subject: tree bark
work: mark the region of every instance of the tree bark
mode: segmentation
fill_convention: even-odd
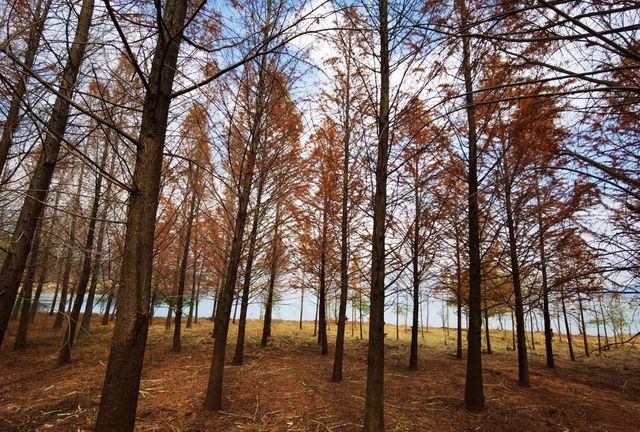
[[[418,164],[416,160],[415,169],[414,198],[415,214],[413,224],[412,255],[412,286],[413,290],[412,294],[413,300],[412,319],[411,338],[409,368],[412,370],[418,370],[418,335],[419,317],[420,299],[419,295],[420,281],[419,264],[420,242],[420,219],[421,215],[420,196],[420,185],[418,175]]]
[[[509,178],[506,173],[503,174],[504,180],[505,208],[509,241],[509,249],[512,272],[512,279],[514,291],[515,305],[516,330],[518,355],[519,385],[525,387],[530,386],[529,371],[527,356],[524,316],[524,312],[521,283],[519,261],[518,263],[516,232],[515,224],[513,218],[513,212],[511,200],[511,184]]]
[[[477,412],[484,410],[484,396],[482,371],[481,338],[482,319],[481,312],[481,279],[480,232],[478,194],[478,182],[477,163],[478,159],[476,121],[475,116],[476,109],[474,102],[470,37],[467,32],[468,12],[464,0],[457,0],[461,21],[461,26],[465,33],[462,38],[463,46],[463,62],[462,66],[466,93],[465,98],[468,129],[468,197],[469,255],[469,323],[467,335],[467,365],[465,387],[465,406],[468,411]]]
[[[346,322],[346,313],[348,297],[348,240],[349,218],[348,198],[349,188],[349,168],[351,132],[351,82],[351,59],[350,55],[351,47],[351,36],[349,35],[347,50],[345,70],[346,74],[344,84],[344,107],[345,111],[344,118],[343,160],[342,169],[341,226],[341,236],[340,277],[340,301],[339,306],[335,353],[332,376],[332,382],[338,382],[342,381],[342,375],[344,352],[344,342]]]
[[[553,350],[553,332],[551,324],[551,319],[549,307],[549,287],[548,283],[546,259],[545,242],[544,238],[545,234],[544,226],[542,218],[542,210],[539,195],[538,196],[538,210],[537,214],[539,233],[538,243],[539,249],[542,280],[543,306],[543,313],[545,337],[546,365],[551,369],[555,368],[555,364]]]
[[[180,0],[166,0],[162,22],[157,39],[143,107],[140,133],[136,153],[136,163],[133,178],[133,190],[130,196],[119,289],[116,308],[116,321],[95,430],[101,432],[131,431],[134,427],[140,380],[148,330],[155,221],[159,195],[163,153],[169,108],[179,49],[186,16],[187,2]]]
[[[571,362],[576,360],[573,348],[571,331],[567,313],[564,295],[564,290],[561,288],[560,294],[561,298],[562,309],[566,330],[567,339]]]
[[[377,159],[375,177],[376,181],[373,208],[372,267],[370,302],[369,337],[367,360],[367,377],[365,399],[365,413],[364,424],[366,432],[384,432],[384,342],[385,274],[385,249],[388,165],[389,149],[390,105],[390,83],[388,9],[388,0],[379,0],[379,19],[378,28],[380,44],[379,58],[380,62],[380,96],[377,116],[378,122]]]

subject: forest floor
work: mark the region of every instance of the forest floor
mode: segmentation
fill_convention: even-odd
[[[455,330],[451,330],[448,337],[443,329],[430,329],[421,340],[419,371],[407,369],[409,333],[401,329],[398,342],[394,326],[388,326],[385,377],[385,421],[387,431],[640,431],[640,349],[627,346],[588,358],[584,356],[581,337],[573,336],[578,361],[568,362],[566,338],[561,344],[556,335],[557,370],[546,370],[541,334],[537,334],[537,348],[531,354],[531,388],[518,387],[516,354],[507,348],[512,335],[497,330],[492,332],[493,355],[483,354],[486,412],[472,415],[463,409],[465,362],[455,359]],[[274,322],[270,347],[259,348],[261,322],[249,321],[245,366],[225,368],[224,412],[205,412],[202,407],[209,371],[212,347],[210,321],[201,319],[193,328],[183,330],[182,353],[170,353],[172,332],[164,332],[163,318],[158,318],[150,330],[137,413],[137,431],[362,431],[366,374],[366,342],[352,336],[350,324],[347,330],[343,383],[334,383],[330,381],[333,359],[332,344],[329,356],[321,356],[313,334],[313,322],[305,322],[302,331],[295,322]],[[97,318],[93,333],[80,337],[71,365],[55,367],[56,350],[62,336],[61,331],[51,330],[52,319],[39,315],[31,331],[30,346],[21,352],[12,352],[15,321],[11,326],[0,355],[0,431],[91,431],[96,416],[109,350],[111,327],[101,327]],[[235,341],[237,326],[231,325],[229,341]],[[335,340],[335,327],[332,323],[329,335],[331,341]],[[591,347],[597,346],[596,338],[590,338]],[[228,359],[233,355],[232,343],[228,350]]]

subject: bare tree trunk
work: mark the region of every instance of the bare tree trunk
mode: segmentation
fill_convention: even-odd
[[[457,339],[456,358],[460,360],[463,358],[462,345],[462,273],[460,251],[460,243],[457,224],[454,225],[455,230],[456,244],[456,294],[457,316]]]
[[[590,356],[589,352],[589,348],[586,330],[586,324],[584,316],[583,303],[579,292],[578,294],[578,300],[581,322],[582,332],[585,354],[585,356],[588,357]]]
[[[572,343],[572,339],[570,325],[568,319],[566,307],[565,303],[564,292],[562,286],[560,292],[562,308],[566,330],[567,339],[571,362],[576,360],[574,352]]]
[[[419,265],[420,243],[420,226],[421,210],[419,193],[420,193],[418,173],[418,164],[416,160],[415,172],[414,193],[414,200],[415,212],[413,224],[412,259],[412,274],[413,302],[412,319],[411,338],[409,368],[412,370],[418,370],[418,333],[419,317],[420,299],[419,295],[420,281]]]
[[[463,46],[463,59],[462,66],[466,93],[465,97],[468,133],[468,206],[469,242],[469,323],[467,335],[468,346],[467,351],[467,364],[465,388],[465,406],[468,411],[476,412],[484,410],[484,399],[482,370],[481,341],[482,320],[481,311],[481,284],[480,231],[478,195],[477,160],[477,137],[473,88],[472,65],[470,46],[470,37],[467,33],[468,11],[464,0],[457,0],[461,21],[461,26],[465,33],[462,38]]]
[[[108,325],[109,321],[109,314],[110,312],[113,299],[113,293],[111,290],[108,295],[104,313],[103,318],[101,324],[102,326]]]
[[[82,163],[75,196],[73,198],[75,204],[70,226],[69,237],[69,243],[67,246],[67,252],[65,260],[59,306],[53,326],[54,329],[61,329],[67,310],[71,308],[67,306],[67,301],[70,301],[73,295],[73,288],[69,291],[70,278],[76,234],[77,218],[81,210],[80,203],[80,196],[82,192],[82,188],[84,181],[84,165]],[[66,297],[69,293],[69,299]]]
[[[272,247],[272,253],[270,271],[270,277],[268,285],[267,299],[265,307],[265,311],[262,336],[261,341],[261,346],[265,347],[266,346],[271,335],[272,313],[275,282],[277,275],[278,251],[278,244],[280,240],[279,234],[280,216],[280,206],[278,203],[276,212],[273,242]]]
[[[241,310],[236,345],[232,364],[238,366],[243,364],[247,314],[248,310],[249,298],[255,253],[257,238],[258,227],[260,219],[260,208],[266,173],[263,173],[259,180],[251,231],[249,241],[249,247],[246,264],[242,291]]]
[[[349,169],[351,130],[351,82],[351,59],[350,55],[351,47],[351,35],[348,35],[348,41],[345,70],[344,106],[345,112],[343,125],[344,129],[343,150],[342,178],[341,217],[341,236],[340,277],[340,299],[337,328],[335,353],[332,376],[332,382],[338,382],[342,381],[342,375],[344,352],[344,338],[346,322],[346,313],[348,297],[348,285],[349,281],[348,276],[348,240],[349,218],[348,198],[349,190]]]
[[[487,354],[492,354],[490,335],[489,323],[488,308],[485,301],[484,313],[485,325],[485,332],[487,348]]]
[[[192,328],[194,308],[196,301],[197,272],[197,266],[199,257],[196,251],[194,250],[193,258],[192,281],[190,296],[189,309],[187,322],[186,327],[188,328]]]
[[[193,222],[197,209],[197,195],[196,190],[191,181],[192,191],[183,248],[182,259],[179,276],[178,291],[176,306],[174,332],[173,339],[172,352],[181,352],[181,324],[183,311],[184,293],[188,261],[190,252]],[[198,169],[193,175],[198,176]]]
[[[38,0],[35,7],[34,20],[29,31],[24,59],[22,63],[22,71],[13,90],[13,94],[7,115],[3,123],[4,126],[2,135],[0,139],[0,175],[4,170],[13,138],[21,122],[20,110],[20,106],[23,102],[30,70],[32,69],[39,48],[42,33],[49,11],[51,0]]]
[[[542,209],[538,193],[538,210],[537,215],[539,232],[538,237],[538,243],[539,249],[542,280],[543,308],[543,313],[545,337],[546,365],[551,369],[555,368],[555,364],[553,350],[553,331],[551,325],[551,319],[549,307],[549,291],[546,260],[545,243],[545,231],[542,216]]]
[[[603,299],[599,298],[599,302],[601,314],[603,322],[603,329],[605,337],[605,342],[606,350],[609,350],[609,340],[606,322],[606,316],[605,316],[602,304],[602,300]]]
[[[14,345],[14,350],[22,349],[26,347],[27,339],[27,333],[30,317],[32,288],[35,277],[36,269],[40,263],[39,262],[40,246],[42,234],[43,216],[39,220],[34,236],[31,253],[29,259],[29,263],[23,285],[22,292],[22,299],[20,320]]]
[[[521,285],[520,270],[517,253],[517,244],[515,226],[513,219],[513,212],[511,200],[511,180],[504,169],[503,176],[505,199],[505,208],[509,241],[509,248],[512,272],[512,279],[514,291],[515,305],[516,330],[518,355],[519,385],[525,387],[530,386],[529,371],[527,356],[524,315],[524,311]]]
[[[73,43],[70,48],[67,61],[62,74],[57,96],[53,108],[51,117],[47,123],[46,134],[31,181],[0,271],[0,346],[3,340],[17,293],[20,281],[30,249],[38,219],[41,215],[56,165],[58,161],[62,138],[66,128],[73,91],[86,47],[93,8],[93,0],[83,0],[82,6]]]
[[[264,109],[262,105],[265,94],[265,81],[266,55],[260,57],[257,99],[259,101],[251,130],[249,148],[247,149],[246,164],[241,171],[240,194],[229,258],[223,287],[221,291],[215,314],[213,355],[204,405],[205,409],[218,411],[222,408],[223,379],[226,347],[231,310],[237,282],[238,268],[240,264],[243,240],[247,216],[247,210],[251,193],[256,156],[259,146],[260,138],[259,131]],[[265,27],[265,35],[269,32],[267,23]]]
[[[71,352],[75,337],[78,322],[92,267],[92,260],[93,246],[101,193],[102,183],[102,175],[98,174],[95,183],[93,200],[91,208],[88,230],[83,252],[83,258],[81,275],[77,284],[75,302],[73,305],[57,360],[59,366],[71,362]],[[109,147],[105,142],[100,164],[100,167],[104,167],[108,155]]]
[[[386,226],[388,160],[389,155],[390,99],[390,84],[388,12],[388,0],[379,0],[379,27],[380,51],[379,55],[380,65],[380,95],[378,113],[378,136],[377,145],[376,182],[373,207],[372,267],[370,303],[369,338],[367,361],[367,379],[365,396],[365,411],[364,426],[366,432],[384,432],[384,339],[385,275],[385,248]]]
[[[130,196],[117,305],[116,321],[95,430],[99,432],[131,431],[134,427],[141,373],[148,331],[153,252],[154,228],[159,195],[163,153],[169,108],[179,49],[186,16],[187,2],[180,0],[166,0],[164,14],[157,39],[142,112],[142,119],[136,154],[136,163],[133,178],[133,192]]]
[[[304,287],[302,287],[301,290],[301,303],[300,310],[299,325],[299,329],[302,330],[303,317],[304,303]]]
[[[325,196],[322,212],[322,221],[321,242],[320,261],[319,284],[319,303],[318,324],[319,328],[318,333],[318,342],[321,347],[321,355],[328,355],[327,323],[326,314],[327,307],[326,292],[326,267],[327,255],[328,233],[328,203]]]
[[[108,182],[105,193],[104,205],[100,213],[99,219],[101,220],[99,225],[94,258],[91,278],[88,296],[81,324],[81,330],[80,334],[89,332],[93,311],[95,295],[97,287],[98,276],[102,261],[102,253],[107,224],[106,220],[108,206],[112,196],[112,183]],[[115,166],[116,156],[114,151],[111,158],[109,172],[113,174]]]

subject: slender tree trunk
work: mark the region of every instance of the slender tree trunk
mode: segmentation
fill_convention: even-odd
[[[82,268],[79,280],[77,284],[76,291],[75,301],[72,308],[61,347],[58,353],[58,365],[68,364],[71,360],[71,352],[74,341],[81,310],[86,291],[88,285],[92,267],[92,257],[97,219],[100,202],[102,183],[102,175],[99,174],[95,181],[94,194],[90,214],[89,224],[83,254]],[[101,159],[100,166],[104,167],[108,155],[109,147],[105,142]]]
[[[249,239],[249,246],[242,290],[241,310],[236,345],[232,364],[238,366],[243,364],[246,327],[247,315],[249,302],[249,298],[255,253],[257,241],[258,226],[261,218],[260,209],[261,202],[264,184],[266,180],[266,174],[264,173],[259,179],[251,231]]]
[[[186,327],[188,328],[192,328],[193,318],[194,309],[196,301],[197,272],[197,266],[199,257],[196,251],[194,250],[193,258],[192,281],[190,296],[189,309],[187,322]]]
[[[105,326],[108,325],[109,321],[109,314],[110,312],[113,299],[113,293],[111,290],[108,294],[107,300],[103,317],[101,324],[101,325]]]
[[[551,319],[549,307],[549,291],[546,260],[545,241],[545,232],[542,217],[542,209],[539,196],[538,194],[538,210],[537,214],[539,231],[538,240],[542,281],[543,307],[543,313],[545,337],[545,341],[546,363],[547,367],[551,369],[555,368],[555,364],[553,350],[553,332],[551,324]]]
[[[318,320],[319,330],[318,335],[321,348],[321,355],[328,355],[327,320],[326,316],[327,312],[326,285],[326,268],[327,254],[328,232],[328,203],[326,198],[325,200],[322,212],[323,223],[322,221],[320,266],[319,281],[319,316]]]
[[[272,314],[275,282],[277,277],[278,251],[278,245],[280,241],[279,233],[280,217],[280,205],[278,204],[276,211],[274,234],[272,248],[272,252],[270,271],[270,277],[268,285],[267,299],[265,307],[265,312],[261,342],[261,347],[266,347],[271,335]]]
[[[485,327],[485,332],[487,348],[487,354],[492,354],[490,335],[489,323],[488,308],[485,301],[484,313]]]
[[[603,322],[603,329],[605,337],[605,342],[606,350],[609,350],[609,340],[606,322],[606,317],[604,313],[602,302],[601,298],[599,298],[599,302],[601,314]]]
[[[241,171],[240,192],[237,214],[235,219],[233,236],[224,283],[216,309],[214,328],[214,342],[213,355],[204,405],[205,409],[219,411],[222,407],[223,381],[227,338],[231,311],[241,257],[243,240],[247,216],[247,211],[252,187],[255,163],[260,141],[260,129],[264,112],[263,100],[266,93],[266,51],[263,51],[259,61],[259,70],[256,113],[251,128],[249,148],[247,149],[246,164]],[[267,41],[267,36],[270,31],[269,21],[271,13],[269,4],[267,15],[267,22],[264,27],[264,41]],[[268,43],[265,43],[263,49],[267,49]]]
[[[367,373],[364,426],[366,432],[384,432],[384,343],[385,331],[384,326],[385,280],[385,253],[387,190],[388,161],[390,144],[389,139],[390,115],[390,84],[388,12],[388,0],[379,0],[379,4],[380,76],[380,94],[378,114],[378,124],[377,159],[375,176],[376,180],[373,209],[372,266],[369,329],[369,340],[367,360]]]
[[[343,362],[344,354],[344,338],[346,322],[346,313],[348,297],[348,268],[349,264],[348,259],[348,240],[349,218],[348,198],[349,192],[349,169],[351,130],[351,81],[351,59],[350,55],[352,42],[350,33],[348,39],[347,53],[345,60],[344,102],[345,115],[343,125],[344,129],[343,150],[342,179],[341,216],[341,236],[340,277],[340,298],[336,339],[336,346],[332,377],[332,382],[338,382],[342,381]]]
[[[304,304],[304,287],[302,287],[301,290],[301,299],[300,308],[299,325],[299,329],[302,330]]]
[[[40,43],[41,37],[48,14],[51,2],[51,0],[38,0],[35,7],[34,19],[29,31],[24,59],[22,63],[23,69],[13,90],[13,94],[7,115],[3,123],[4,126],[2,135],[0,139],[0,175],[4,171],[10,148],[13,142],[13,138],[20,124],[22,119],[20,115],[20,105],[23,103],[27,88],[27,82],[29,78],[29,72],[32,68],[37,54]]]
[[[560,292],[562,308],[566,330],[567,339],[571,362],[576,360],[573,348],[572,342],[572,338],[570,326],[567,314],[563,288],[562,287]]]
[[[523,301],[517,248],[516,231],[515,224],[513,220],[513,212],[511,200],[511,180],[507,174],[503,172],[504,189],[505,197],[505,208],[509,241],[509,248],[511,263],[515,303],[516,332],[517,340],[518,358],[519,380],[519,385],[525,387],[530,386],[529,371],[529,367],[527,357],[526,336],[525,329]],[[506,167],[502,170],[505,171]]]
[[[70,279],[76,233],[77,220],[78,214],[81,210],[80,201],[80,196],[82,192],[82,188],[84,181],[84,164],[81,166],[79,178],[74,199],[74,212],[71,221],[69,235],[69,243],[67,246],[67,252],[65,260],[59,306],[53,326],[54,330],[62,327],[66,312],[70,309],[67,304],[73,296],[73,288],[69,290]]]
[[[192,180],[191,183],[192,190],[186,230],[179,276],[178,291],[176,306],[174,331],[172,349],[173,352],[181,352],[181,325],[183,312],[184,294],[188,262],[190,252],[193,222],[197,209],[197,194]],[[198,170],[196,169],[193,175],[198,176]]]
[[[590,356],[589,352],[589,348],[586,330],[586,324],[584,316],[584,312],[583,305],[580,293],[578,293],[578,300],[581,322],[581,324],[583,340],[585,353],[585,356],[588,357]]]
[[[22,292],[22,299],[20,319],[14,346],[14,350],[22,349],[26,347],[27,339],[27,332],[30,319],[31,304],[32,288],[35,277],[36,269],[40,263],[39,262],[40,246],[42,234],[43,217],[41,217],[38,222],[33,241],[31,253],[29,259],[29,263],[23,285]]]
[[[461,26],[465,32],[462,38],[463,46],[463,57],[462,66],[466,93],[465,97],[468,132],[468,197],[469,255],[469,323],[467,335],[467,366],[465,388],[465,406],[468,411],[477,412],[484,410],[484,393],[483,389],[481,343],[482,320],[480,243],[480,233],[478,191],[477,162],[478,158],[476,125],[473,86],[471,50],[470,45],[470,37],[467,33],[468,11],[464,0],[456,0],[461,18]]]
[[[594,307],[594,312],[597,330],[598,351],[598,355],[600,355],[602,350],[601,334],[600,327],[600,322],[598,313],[596,309]]]
[[[457,225],[455,225],[456,255],[456,294],[457,316],[457,339],[456,358],[460,360],[463,358],[462,343],[462,273],[460,251],[460,241],[459,239]]]
[[[95,254],[93,262],[93,267],[91,271],[91,278],[87,300],[81,324],[81,330],[80,334],[89,333],[93,311],[95,295],[97,287],[98,277],[102,262],[102,253],[107,225],[106,219],[108,207],[112,196],[112,183],[108,182],[105,193],[104,205],[99,215],[100,223],[96,243]],[[113,174],[117,158],[114,151],[111,157],[109,172]]]
[[[52,114],[47,124],[45,137],[29,187],[0,271],[0,346],[4,337],[29,252],[38,220],[41,215],[55,168],[59,158],[59,152],[69,116],[70,104],[87,43],[93,8],[93,0],[83,0],[75,35],[61,78],[57,96],[52,110]]]
[[[415,165],[414,182],[414,200],[415,212],[413,224],[412,259],[412,274],[413,302],[412,319],[411,338],[409,368],[412,370],[418,370],[418,334],[419,316],[420,300],[419,296],[420,280],[419,265],[420,243],[420,220],[421,216],[420,195],[420,184],[418,174],[418,163],[416,159]]]
[[[148,331],[155,220],[159,195],[163,153],[169,108],[179,49],[186,16],[187,2],[180,0],[167,0],[152,61],[144,103],[133,180],[133,192],[130,196],[119,289],[118,293],[116,321],[95,430],[99,432],[131,431],[134,427],[141,373]]]

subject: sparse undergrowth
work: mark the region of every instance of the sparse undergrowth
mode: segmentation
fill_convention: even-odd
[[[640,424],[640,349],[630,347],[614,349],[600,356],[581,357],[574,363],[568,361],[565,338],[561,344],[556,336],[557,370],[545,370],[542,335],[537,334],[537,349],[531,352],[532,388],[518,388],[516,354],[507,348],[512,334],[495,330],[492,334],[493,355],[483,354],[487,410],[482,414],[470,414],[463,409],[463,397],[465,362],[455,359],[455,330],[447,337],[442,329],[430,329],[420,341],[420,368],[416,373],[407,369],[410,334],[401,329],[400,340],[395,341],[395,327],[388,326],[385,377],[385,417],[388,431],[637,431]],[[183,330],[183,353],[170,353],[171,337],[159,318],[151,328],[140,391],[137,419],[137,431],[356,431],[362,429],[366,367],[366,342],[351,336],[351,326],[347,328],[344,382],[331,383],[332,354],[322,357],[313,334],[313,322],[306,322],[302,331],[295,322],[274,322],[272,341],[267,348],[259,348],[261,322],[249,321],[245,365],[240,367],[228,366],[226,371],[224,412],[205,412],[202,406],[211,357],[211,321],[201,320],[191,329]],[[92,335],[81,335],[72,364],[55,368],[56,350],[62,336],[51,329],[50,320],[38,315],[27,350],[13,353],[8,342],[0,352],[0,431],[58,431],[91,430],[96,416],[108,353],[111,327],[95,327]],[[234,341],[237,327],[232,325],[229,341]],[[332,324],[329,339],[335,339],[335,328]],[[597,345],[596,338],[591,338],[592,348]],[[12,326],[9,341],[16,331]],[[576,343],[576,352],[583,348]]]

